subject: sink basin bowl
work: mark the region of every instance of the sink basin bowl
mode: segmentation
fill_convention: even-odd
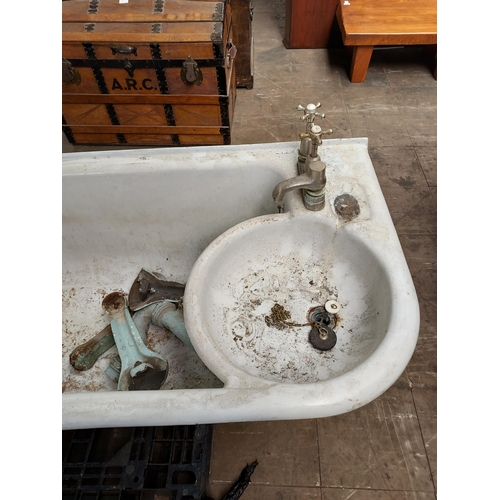
[[[371,401],[391,386],[403,372],[415,348],[419,325],[418,301],[404,256],[368,154],[366,139],[332,139],[323,141],[321,156],[327,167],[326,208],[318,213],[306,211],[298,191],[285,195],[285,213],[278,214],[270,193],[277,183],[296,175],[297,143],[155,149],[63,154],[62,408],[64,429],[167,425],[324,417],[348,412]],[[140,269],[161,273],[167,280],[187,283],[184,298],[185,322],[194,350],[160,327],[150,326],[147,345],[169,362],[169,375],[161,389],[153,391],[119,391],[105,372],[116,351],[116,346],[101,356],[90,370],[78,372],[69,364],[69,354],[109,324],[101,303],[104,296],[114,291],[128,292]],[[309,326],[269,327],[265,320],[275,303],[284,307],[294,324],[306,324],[308,311],[332,298],[340,304],[336,327],[337,343],[331,351],[317,351],[308,341]],[[360,214],[349,221],[336,214],[334,200],[347,192],[359,201]]]
[[[397,349],[399,332],[396,325],[408,311],[402,291],[391,279],[390,270],[365,233],[345,226],[337,227],[336,217],[313,213],[298,216],[290,212],[282,215],[262,216],[243,223],[225,233],[207,248],[195,265],[189,279],[184,299],[186,327],[197,351],[204,362],[227,386],[244,387],[260,386],[260,382],[292,384],[308,384],[331,380],[350,373],[367,363],[377,350]],[[340,304],[340,311],[336,316],[337,342],[333,349],[326,351],[317,350],[309,341],[309,311],[326,303],[331,298]],[[273,307],[277,304],[290,314],[288,322],[299,326],[267,325]],[[383,383],[389,374],[379,365],[373,367],[376,373],[365,382],[372,384]],[[403,314],[399,318],[397,312],[401,306]]]

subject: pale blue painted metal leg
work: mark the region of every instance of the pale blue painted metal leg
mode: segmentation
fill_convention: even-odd
[[[118,383],[118,390],[144,390],[159,389],[165,380],[168,373],[168,362],[160,356],[147,348],[128,310],[125,295],[117,291],[108,295],[103,301],[103,307],[110,317],[112,331],[121,361],[121,368]]]

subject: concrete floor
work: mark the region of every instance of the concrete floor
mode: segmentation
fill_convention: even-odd
[[[421,329],[416,351],[404,374],[390,390],[369,405],[347,414],[330,418],[293,421],[215,424],[211,466],[210,495],[216,500],[222,497],[236,479],[244,466],[257,459],[259,464],[242,499],[247,500],[310,499],[333,500],[430,500],[436,498],[437,475],[436,428],[436,382],[437,376],[436,335],[437,311],[436,274],[437,262],[436,87],[432,67],[420,48],[375,50],[366,80],[363,84],[350,84],[346,70],[349,60],[345,50],[286,50],[282,42],[284,34],[284,1],[253,0],[254,72],[254,89],[238,89],[231,144],[245,144],[296,140],[304,125],[295,106],[319,101],[327,118],[317,123],[334,130],[334,138],[369,137],[369,151],[410,268],[419,298],[421,313]],[[63,136],[63,152],[110,148],[72,147]]]

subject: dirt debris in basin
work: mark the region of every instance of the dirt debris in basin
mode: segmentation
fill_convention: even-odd
[[[339,301],[338,283],[356,275],[356,270],[347,264],[340,275],[330,272],[332,265],[331,257],[326,260],[305,258],[300,251],[288,251],[285,256],[277,252],[264,254],[259,261],[243,272],[240,280],[232,281],[223,277],[213,287],[219,291],[212,296],[223,331],[219,333],[219,345],[224,354],[249,374],[275,382],[296,383],[311,383],[336,377],[356,366],[370,348],[370,337],[378,338],[367,325],[373,318],[371,312],[365,313],[364,309],[373,309],[362,300],[358,300],[359,292],[352,296],[352,301],[343,297],[341,306],[342,314],[336,316],[335,329],[339,338],[335,349],[328,351],[316,351],[309,341],[309,333],[313,323],[308,319],[312,309],[322,306],[330,299]],[[315,255],[322,253],[312,248],[311,253]]]
[[[285,309],[281,304],[275,303],[271,310],[271,314],[264,317],[267,326],[276,328],[282,330],[292,327],[298,327],[309,326],[310,323],[299,324],[299,323],[288,321],[291,317],[291,315],[289,311]]]
[[[106,389],[100,381],[95,380],[91,380],[83,384],[73,379],[68,379],[62,382],[62,393],[66,393],[66,392],[70,393],[86,391],[84,392],[95,392]]]

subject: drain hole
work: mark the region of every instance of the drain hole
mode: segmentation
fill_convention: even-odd
[[[331,321],[330,315],[327,312],[323,307],[319,307],[317,308],[316,308],[310,313],[309,318],[311,322],[315,322],[320,324],[326,326],[330,325]]]

